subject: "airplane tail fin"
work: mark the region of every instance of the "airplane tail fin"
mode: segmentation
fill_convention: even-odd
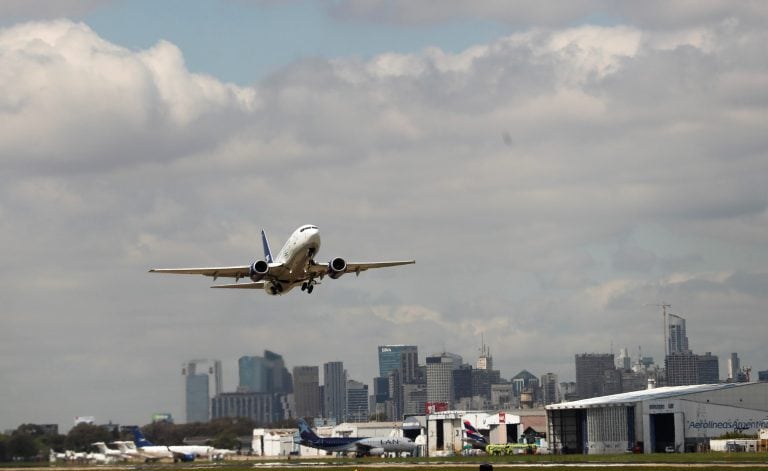
[[[303,441],[314,442],[320,438],[313,432],[304,419],[300,419],[298,422],[298,426],[300,434],[300,436]]]
[[[154,446],[154,444],[146,439],[143,435],[138,427],[133,429],[134,441],[137,447]]]
[[[265,260],[269,263],[272,263],[273,261],[272,253],[271,252],[266,234],[264,230],[261,231],[262,238],[263,248]]]
[[[473,426],[469,420],[465,420],[464,423],[465,429],[470,432],[475,433],[479,433],[477,429]]]
[[[467,438],[479,444],[487,444],[487,439],[472,425],[470,421],[466,420],[464,422],[465,431]]]

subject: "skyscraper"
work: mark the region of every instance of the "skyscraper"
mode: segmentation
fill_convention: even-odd
[[[666,386],[678,386],[699,384],[698,357],[699,356],[690,351],[680,352],[671,353],[665,358],[666,381]]]
[[[346,419],[346,372],[341,361],[327,362],[323,365],[324,371],[324,417],[335,419],[337,423],[343,423]]]
[[[735,382],[739,381],[739,374],[741,370],[738,354],[734,352],[730,354],[728,361],[728,380],[731,382]]]
[[[307,417],[319,417],[321,414],[320,399],[319,370],[319,366],[297,366],[293,368],[294,397],[296,416],[300,418]]]
[[[703,355],[697,355],[698,383],[701,384],[714,384],[719,383],[719,360],[717,356],[710,353],[712,352],[707,352]]]
[[[185,397],[186,419],[186,423],[202,422],[206,422],[210,420],[210,400],[213,392],[214,395],[221,393],[222,385],[221,362],[217,360],[193,360],[183,364],[182,373],[185,377]]]
[[[387,377],[390,371],[394,369],[401,369],[402,383],[410,383],[414,382],[417,376],[418,362],[418,351],[417,346],[403,345],[385,345],[378,347],[379,373],[379,377]]]
[[[287,394],[292,392],[293,388],[291,376],[286,367],[282,356],[265,349],[263,357],[257,356],[243,356],[238,360],[239,372],[239,381],[238,392],[279,393]]]
[[[631,358],[626,347],[620,348],[620,352],[616,360],[616,367],[623,370],[627,370],[631,369]]]
[[[450,408],[454,400],[453,370],[457,369],[461,366],[462,360],[460,356],[444,352],[443,353],[427,357],[426,362],[427,390],[427,402],[442,402],[447,403]]]
[[[583,399],[600,396],[604,394],[605,376],[605,372],[615,370],[614,354],[587,353],[575,355],[576,375],[576,391],[578,398]]]
[[[541,384],[543,395],[543,399],[544,405],[553,404],[559,402],[558,393],[558,377],[556,374],[549,372],[551,373],[545,373],[541,378]]]
[[[368,385],[352,380],[347,380],[346,387],[347,395],[346,402],[347,406],[346,421],[351,422],[367,422],[369,417],[368,398]]]
[[[679,316],[672,314],[668,314],[668,353],[685,353],[690,351],[689,348],[688,338],[686,332],[686,320]]]

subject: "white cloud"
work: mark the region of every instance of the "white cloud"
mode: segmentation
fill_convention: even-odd
[[[611,342],[658,355],[660,344],[656,311],[644,305],[666,299],[687,319],[694,348],[722,354],[737,350],[753,365],[768,361],[757,334],[736,345],[738,326],[758,323],[765,306],[766,211],[765,62],[761,61],[766,35],[738,22],[700,22],[671,31],[636,26],[533,28],[453,54],[434,48],[418,53],[298,61],[251,87],[238,87],[186,70],[183,51],[168,41],[137,52],[105,41],[84,24],[64,20],[17,25],[0,31],[0,244],[9,248],[0,282],[5,311],[0,325],[1,377],[24,377],[23,388],[40,390],[43,379],[97,355],[93,370],[137,362],[157,365],[149,371],[130,370],[129,384],[165,384],[182,360],[201,354],[229,360],[268,348],[283,353],[290,365],[349,359],[352,376],[368,382],[378,343],[416,343],[427,353],[445,348],[472,359],[483,333],[506,377],[524,368],[538,374],[551,370],[568,379],[576,352],[608,349]],[[209,279],[147,275],[153,265],[244,264],[260,254],[258,230],[267,229],[275,246],[297,226],[310,221],[324,228],[322,259],[340,255],[350,260],[415,257],[417,265],[325,281],[311,297],[298,292],[284,298],[207,289]],[[124,405],[113,419],[136,422],[135,411],[177,407],[136,393],[137,403]],[[49,399],[29,421],[69,415]],[[64,383],[59,393],[75,395],[89,379]],[[26,376],[29,362],[43,365],[34,377]],[[45,367],[51,356],[62,360]],[[23,397],[16,388],[7,397]]]

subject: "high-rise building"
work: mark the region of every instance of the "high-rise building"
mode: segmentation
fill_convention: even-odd
[[[427,389],[425,384],[403,384],[403,391],[404,402],[403,415],[419,415],[425,413],[425,407],[427,400]]]
[[[604,394],[605,384],[605,372],[615,370],[614,354],[587,353],[575,355],[576,377],[576,391],[578,398],[583,399],[600,396]]]
[[[481,370],[493,370],[493,361],[492,357],[490,353],[490,347],[486,346],[483,341],[481,348],[481,353],[477,360],[476,365],[476,369]]]
[[[293,389],[294,393],[295,411],[297,417],[301,418],[308,417],[315,418],[321,415],[320,399],[319,370],[318,366],[297,366],[293,368],[293,380],[294,384]]]
[[[212,408],[212,419],[231,417],[240,417],[250,419],[263,426],[288,418],[285,413],[286,403],[284,394],[274,393],[263,393],[236,392],[232,393],[222,393],[216,396],[211,400]]]
[[[541,379],[541,383],[543,398],[544,405],[554,404],[559,402],[558,391],[558,376],[554,373],[549,372],[542,375]]]
[[[728,380],[731,382],[735,382],[739,381],[739,374],[741,370],[740,361],[738,357],[738,354],[734,352],[730,354],[728,361]]]
[[[351,422],[367,422],[369,418],[368,397],[368,386],[360,382],[352,380],[348,380],[346,384],[346,389],[347,393],[346,402],[347,406],[346,421]]]
[[[383,403],[390,398],[389,389],[389,379],[386,377],[373,377],[374,395],[374,401],[378,404]]]
[[[411,383],[416,381],[418,366],[418,350],[417,346],[403,345],[386,345],[378,347],[379,373],[379,377],[387,377],[390,371],[396,369],[400,369],[402,373],[401,377],[404,383]]]
[[[631,358],[626,347],[620,348],[620,352],[616,360],[616,367],[623,370],[627,370],[631,369]]]
[[[346,419],[346,372],[341,361],[327,362],[323,365],[324,371],[323,383],[324,385],[324,417],[335,419],[337,423],[343,423]]]
[[[518,398],[519,398],[524,390],[530,388],[534,388],[538,387],[538,378],[527,370],[523,370],[520,372],[511,379],[511,381],[513,388],[513,395]]]
[[[472,374],[473,370],[470,364],[463,364],[457,369],[453,369],[453,390],[454,388],[453,396],[455,400],[472,397]]]
[[[454,400],[453,374],[453,370],[459,368],[462,363],[461,357],[457,355],[444,352],[426,358],[427,396],[428,402],[445,402],[450,407]]]
[[[703,355],[698,355],[689,351],[685,353],[677,353],[666,356],[666,385],[671,386],[702,384],[715,384],[719,382],[719,360],[717,356],[707,352]]]
[[[686,332],[686,320],[679,316],[672,314],[668,314],[668,354],[689,352],[688,338]]]
[[[685,352],[679,352],[671,353],[665,358],[666,386],[678,386],[699,384],[698,363],[698,356],[689,350]]]
[[[238,392],[273,393],[280,393],[287,394],[292,392],[293,388],[291,376],[286,367],[282,356],[265,349],[263,357],[257,356],[243,356],[238,360],[239,372],[239,381]]]
[[[221,393],[222,387],[222,373],[221,362],[217,360],[193,360],[184,364],[182,368],[182,373],[185,377],[185,397],[186,419],[186,423],[205,422],[209,421],[211,416],[210,409],[210,402],[211,396]]]
[[[712,352],[707,352],[703,355],[697,355],[698,384],[715,384],[719,383],[719,360],[717,356],[710,353]]]
[[[402,377],[400,369],[394,369],[389,371],[387,379],[388,379],[388,401],[389,405],[387,409],[389,418],[393,420],[401,420],[403,415],[403,408],[404,402]]]
[[[267,366],[266,361],[263,357],[257,356],[244,356],[239,358],[238,363],[239,379],[238,392],[268,393],[267,380]]]

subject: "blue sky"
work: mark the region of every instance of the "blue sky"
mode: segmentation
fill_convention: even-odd
[[[135,50],[148,48],[160,40],[168,40],[183,49],[189,71],[213,75],[220,79],[244,85],[254,82],[292,61],[309,58],[356,57],[367,59],[374,55],[389,52],[406,53],[419,51],[427,47],[438,47],[445,51],[458,52],[473,45],[486,42],[512,31],[509,26],[488,19],[468,18],[416,26],[348,20],[330,17],[324,2],[298,1],[277,2],[205,1],[192,2],[179,0],[155,1],[142,0],[112,2],[87,14],[83,20],[104,38]]]

